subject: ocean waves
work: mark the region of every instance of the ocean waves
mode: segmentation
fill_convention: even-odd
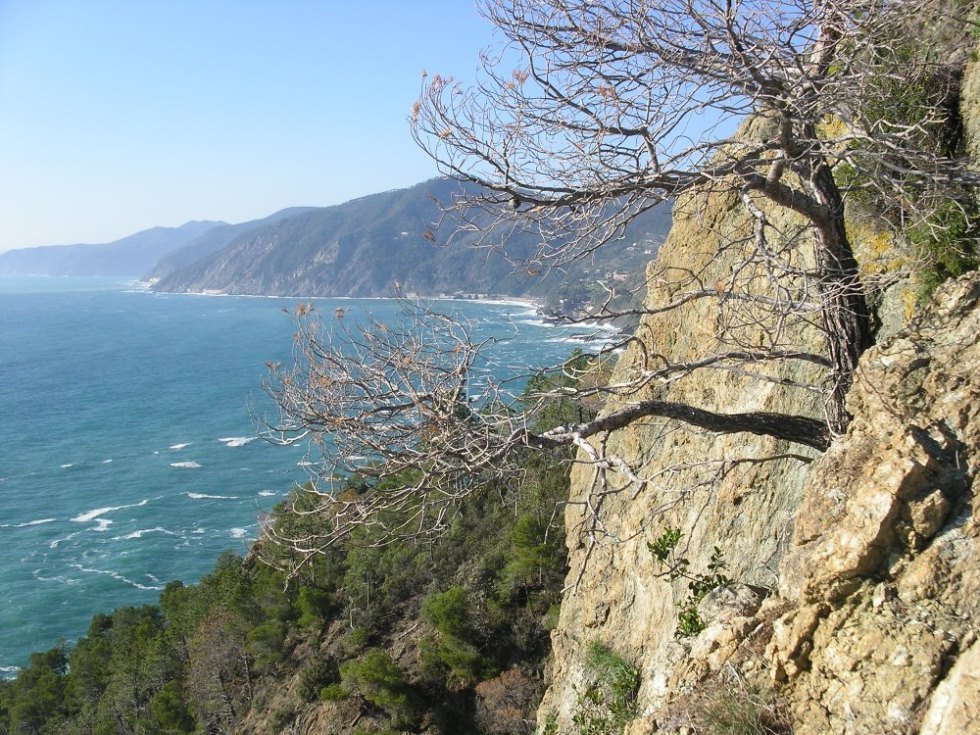
[[[88,567],[78,564],[72,564],[69,566],[86,574],[95,574],[104,575],[139,590],[154,591],[163,591],[163,586],[156,584],[151,584],[147,585],[133,580],[118,572]]]
[[[58,520],[55,518],[44,518],[12,524],[0,524],[0,528],[27,528],[52,523]]]
[[[218,441],[222,443],[227,447],[231,448],[242,447],[256,440],[259,437],[251,436],[243,436],[241,437],[231,437],[219,438]]]
[[[115,506],[106,506],[83,512],[72,518],[71,521],[77,523],[84,523],[95,520],[109,513],[130,508],[143,507],[151,500],[147,498],[137,503]]]
[[[160,587],[175,578],[191,584],[210,571],[219,555],[228,548],[243,554],[258,533],[257,515],[268,510],[314,469],[307,446],[282,447],[257,439],[254,415],[273,415],[274,407],[260,388],[267,361],[289,363],[294,325],[281,311],[296,301],[273,299],[155,297],[142,291],[109,290],[63,293],[48,290],[8,297],[0,327],[0,374],[17,390],[3,396],[0,444],[4,449],[0,499],[3,503],[0,626],[0,666],[26,663],[29,653],[83,635],[92,614],[120,606],[155,603]],[[520,377],[569,353],[568,337],[584,330],[546,325],[524,306],[453,302],[445,306],[473,322],[475,341],[500,336],[494,365],[478,377],[521,387]],[[398,305],[384,300],[344,300],[350,322],[367,317],[389,323],[397,319]],[[330,314],[330,300],[320,308]]]

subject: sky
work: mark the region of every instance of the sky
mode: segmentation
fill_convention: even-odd
[[[174,226],[200,219],[240,222],[262,217],[289,206],[326,206],[375,192],[412,185],[438,174],[434,164],[411,140],[407,119],[419,93],[422,70],[471,80],[493,30],[468,0],[0,0],[0,250],[54,244],[109,242],[152,226]]]

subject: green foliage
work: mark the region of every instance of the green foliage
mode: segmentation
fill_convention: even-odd
[[[559,620],[561,607],[559,603],[555,603],[549,607],[542,621],[542,625],[546,630],[550,631],[556,628]]]
[[[289,725],[296,718],[296,712],[291,708],[283,706],[275,710],[272,715],[271,721],[273,733],[278,733]]]
[[[919,271],[920,300],[926,300],[942,282],[978,268],[980,264],[980,213],[973,200],[959,201],[949,198],[938,204],[929,217],[909,230],[908,238],[920,255],[922,266]]]
[[[441,593],[430,595],[422,604],[422,617],[439,632],[438,641],[430,640],[423,653],[426,672],[432,678],[441,670],[445,672],[446,685],[452,690],[476,684],[488,668],[488,663],[476,646],[477,635],[470,625],[473,612],[467,591],[458,584]]]
[[[333,658],[327,656],[315,655],[300,672],[299,677],[297,692],[303,701],[311,702],[318,698],[322,698],[322,691],[325,687],[336,684],[339,679],[339,673],[337,663]]]
[[[354,627],[347,636],[346,640],[349,650],[357,652],[369,644],[372,636],[372,630],[365,627]]]
[[[399,616],[402,604],[425,586],[427,571],[423,566],[424,558],[413,545],[402,541],[380,546],[374,544],[369,531],[361,528],[352,537],[346,556],[346,571],[343,578],[343,588],[347,596],[349,610],[353,611],[356,622],[363,628],[384,628]]]
[[[59,725],[68,714],[64,696],[67,682],[67,667],[68,661],[64,647],[58,646],[46,652],[31,654],[28,666],[21,671],[13,682],[4,686],[8,689],[5,705],[9,724],[8,729],[10,733],[56,733]]]
[[[341,701],[348,698],[349,694],[345,688],[339,683],[332,683],[322,688],[319,692],[319,699],[323,701]]]
[[[703,631],[706,627],[706,623],[701,616],[697,608],[696,604],[687,603],[681,607],[677,617],[678,622],[677,635],[683,637],[692,637],[697,635]]]
[[[700,616],[698,605],[708,593],[718,588],[733,585],[733,580],[724,574],[725,563],[720,548],[715,546],[705,572],[693,574],[689,572],[690,562],[686,557],[679,557],[674,554],[683,534],[679,528],[667,527],[659,537],[652,542],[647,543],[648,549],[657,560],[667,567],[667,573],[671,581],[686,580],[688,592],[685,598],[679,605],[677,635],[684,637],[695,636],[704,630],[706,623]]]
[[[416,708],[405,672],[384,649],[371,648],[359,659],[345,663],[339,668],[343,684],[350,691],[356,691],[367,701],[384,710],[399,724],[409,724],[416,716]]]
[[[195,720],[184,698],[179,681],[173,680],[166,684],[154,694],[150,701],[150,710],[163,733],[171,734],[190,733],[194,731],[196,726]]]
[[[625,727],[637,715],[637,695],[641,679],[637,669],[614,651],[595,640],[588,648],[585,661],[587,680],[586,688],[578,693],[576,710],[573,716],[573,721],[581,735],[610,735],[622,733]]]
[[[902,230],[913,251],[921,299],[927,298],[942,281],[980,267],[980,251],[977,246],[980,229],[980,211],[974,194],[968,187],[950,184],[942,175],[922,169],[892,150],[880,150],[865,142],[848,144],[849,161],[835,167],[835,178],[852,203],[879,216],[881,223],[890,222],[895,230]],[[906,75],[884,74],[871,75],[864,95],[853,107],[867,130],[903,130],[910,140],[906,150],[939,157],[956,158],[964,155],[964,123],[959,114],[960,72],[948,59],[958,54],[949,50],[959,44],[965,49],[976,44],[966,41],[962,21],[947,13],[940,20],[933,16],[934,26],[916,29],[933,39],[909,38],[907,28],[893,27],[891,38],[884,37],[867,47],[868,63],[872,70],[881,63],[893,67],[896,61],[909,70]],[[877,183],[886,180],[899,191],[885,197]]]
[[[550,518],[528,511],[518,517],[509,535],[510,547],[507,554],[509,558],[501,573],[501,589],[512,596],[533,587],[545,585],[545,580],[563,572],[563,555],[558,553],[559,535],[552,527]]]
[[[541,735],[558,735],[557,713],[554,711],[550,711],[546,717],[544,726],[543,726]]]
[[[679,528],[667,527],[661,536],[654,540],[652,543],[648,542],[648,548],[654,556],[661,562],[665,562],[679,542],[683,534]]]
[[[286,635],[286,626],[282,621],[273,618],[262,622],[249,629],[246,635],[249,651],[254,657],[255,667],[262,669],[271,667],[282,660],[284,652],[283,647]]]
[[[327,590],[303,585],[298,592],[295,605],[299,613],[298,624],[305,627],[316,626],[322,626],[326,620],[332,608],[332,597]]]
[[[467,591],[460,586],[456,585],[441,593],[430,595],[424,602],[422,608],[422,617],[445,636],[452,636],[460,638],[465,638],[471,635],[467,621],[471,613]]]

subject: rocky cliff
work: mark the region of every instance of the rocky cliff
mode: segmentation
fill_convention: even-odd
[[[554,733],[592,732],[597,704],[595,643],[614,653],[638,674],[638,688],[628,710],[626,733],[969,733],[980,727],[980,645],[977,641],[980,571],[974,484],[980,453],[980,347],[980,277],[973,274],[945,284],[913,319],[912,284],[888,275],[896,260],[881,249],[881,238],[856,223],[853,233],[866,276],[880,276],[878,344],[864,355],[847,403],[854,422],[824,455],[766,437],[714,434],[651,420],[603,438],[606,452],[636,470],[620,487],[597,487],[594,468],[585,463],[573,471],[572,496],[566,515],[570,570],[558,628],[553,633],[552,679],[538,715],[539,728]],[[751,220],[743,204],[733,193],[693,193],[674,207],[674,227],[650,273],[649,311],[631,348],[620,359],[612,383],[623,383],[648,368],[651,358],[680,363],[711,344],[722,300],[700,299],[662,312],[683,289],[681,279],[709,285],[728,279],[737,260],[732,244],[744,239]],[[819,415],[816,396],[793,387],[814,377],[807,368],[759,370],[772,380],[749,379],[732,371],[683,379],[630,394],[628,400],[652,397],[693,403],[718,411],[766,411]],[[670,558],[683,561],[687,577],[706,579],[722,569],[730,584],[719,584],[696,605],[700,626],[684,626],[683,615],[690,606],[689,579],[673,574],[648,546],[673,528],[682,535]],[[777,227],[792,228],[792,216],[768,211]],[[964,90],[976,84],[975,69],[967,68]],[[819,340],[798,324],[801,342]],[[601,502],[601,524],[590,512]],[[627,399],[613,398],[610,411]]]

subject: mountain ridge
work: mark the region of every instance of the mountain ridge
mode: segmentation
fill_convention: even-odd
[[[15,249],[0,253],[0,275],[7,276],[43,275],[48,276],[111,276],[138,277],[168,253],[212,229],[227,224],[221,221],[193,220],[177,227],[152,227],[108,243],[91,244],[87,243],[45,246]]]
[[[451,246],[434,245],[439,220],[454,217],[443,209],[454,195],[465,192],[466,184],[440,177],[408,188],[377,193],[331,207],[311,210],[245,231],[229,241],[226,246],[181,269],[163,275],[152,287],[158,291],[300,296],[392,296],[398,293],[430,296],[484,294],[545,298],[555,307],[567,301],[565,311],[594,299],[597,281],[607,279],[623,284],[623,291],[634,290],[640,283],[627,283],[653,255],[669,229],[670,206],[659,207],[638,217],[625,231],[623,248],[608,248],[601,259],[578,261],[561,272],[519,272],[513,262],[494,249],[477,247],[481,232],[467,233]],[[508,239],[509,256],[530,257],[540,243],[528,233],[518,233]],[[450,231],[454,223],[441,223]]]
[[[375,193],[327,207],[291,207],[262,218],[231,224],[221,221],[190,222],[177,228],[154,227],[111,243],[48,246],[15,250],[0,254],[0,275],[116,276],[144,280],[159,292],[331,297],[456,296],[494,296],[534,298],[556,312],[573,313],[588,304],[604,301],[608,294],[599,282],[615,285],[621,305],[642,291],[643,268],[665,238],[671,222],[669,204],[641,214],[624,230],[621,247],[604,248],[598,257],[576,261],[561,269],[521,270],[514,263],[532,255],[541,243],[530,233],[516,233],[506,239],[509,259],[496,249],[478,246],[485,232],[467,232],[450,246],[436,245],[435,239],[459,224],[448,206],[455,195],[475,192],[472,185],[440,176],[406,188]]]

